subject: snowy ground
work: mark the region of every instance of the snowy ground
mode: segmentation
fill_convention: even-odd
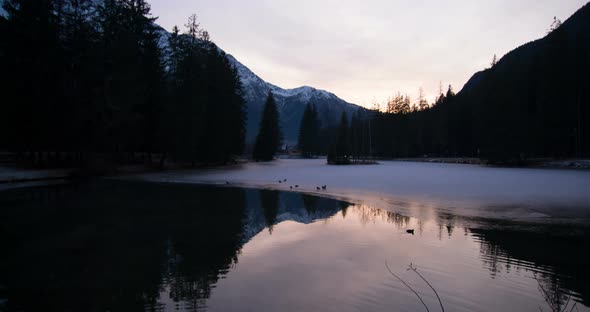
[[[15,167],[0,166],[0,182],[9,182],[13,181],[16,182],[20,180],[36,180],[41,179],[63,177],[67,177],[69,171],[60,169],[44,169],[36,170],[15,168]]]
[[[573,220],[590,219],[590,171],[547,169],[502,168],[471,165],[384,161],[377,165],[355,166],[327,166],[324,159],[306,160],[283,159],[268,163],[250,163],[229,168],[169,171],[159,173],[141,174],[132,177],[143,180],[193,183],[224,184],[288,190],[321,194],[390,209],[412,216],[421,217],[427,214],[446,212],[473,217],[487,217],[523,220]],[[316,186],[328,185],[326,191],[317,191]],[[277,182],[286,179],[286,183]]]
[[[548,162],[544,164],[545,167],[560,168],[567,168],[586,169],[590,169],[590,160],[583,160],[580,159],[576,160],[568,160],[554,161]]]
[[[69,170],[54,169],[56,170],[37,170],[23,169],[7,166],[0,166],[0,191],[13,188],[31,186],[51,184],[56,183],[55,179],[67,178]]]

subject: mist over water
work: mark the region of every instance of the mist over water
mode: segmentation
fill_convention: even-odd
[[[447,311],[550,311],[557,306],[590,311],[590,275],[584,251],[590,246],[590,225],[586,222],[532,223],[469,217],[442,212],[434,207],[418,218],[371,206],[289,192],[180,184],[102,180],[90,183],[27,188],[0,192],[0,238],[4,255],[0,260],[0,309],[8,311],[126,311],[133,310],[156,311],[306,311],[419,311],[425,309],[416,295],[389,273],[385,265],[417,291],[432,312],[440,308],[435,293],[407,266],[411,264],[435,287]]]

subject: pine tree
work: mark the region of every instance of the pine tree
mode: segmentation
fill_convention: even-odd
[[[417,107],[418,111],[423,111],[429,108],[430,107],[427,100],[425,99],[424,95],[424,91],[422,87],[420,87],[419,90],[419,94],[418,105]]]
[[[228,59],[224,54],[224,61],[227,79],[227,84],[229,95],[228,104],[226,108],[226,120],[227,130],[229,134],[227,138],[226,147],[227,155],[232,156],[240,155],[244,151],[246,134],[246,102],[240,77],[237,68],[229,63]]]
[[[548,30],[547,29],[547,34],[549,34],[559,28],[562,24],[561,20],[554,16],[553,21]]]
[[[330,152],[328,156],[328,164],[349,164],[350,162],[351,151],[350,140],[348,119],[347,115],[345,111],[343,111],[341,116],[340,125],[339,123],[337,138],[335,144],[331,147]]]
[[[204,102],[206,117],[202,141],[202,160],[209,162],[226,162],[242,152],[245,138],[245,121],[244,108],[245,104],[241,88],[241,84],[236,70],[230,63],[225,53],[219,51],[212,45],[206,52],[207,59],[206,82],[207,97]],[[206,45],[210,45],[210,41],[201,41]]]
[[[351,120],[350,131],[351,148],[351,152],[352,156],[356,158],[360,158],[363,152],[362,149],[364,137],[363,136],[361,114],[360,116],[360,110],[354,113]]]
[[[64,63],[59,37],[59,23],[56,13],[56,2],[51,0],[30,1],[26,0],[6,0],[3,5],[8,15],[5,25],[5,29],[8,33],[6,37],[2,37],[5,47],[5,54],[7,67],[3,68],[3,75],[11,78],[6,81],[5,89],[9,92],[4,94],[3,105],[10,106],[2,111],[10,117],[6,126],[9,132],[14,134],[8,143],[13,149],[23,152],[35,153],[36,163],[40,165],[45,157],[43,152],[55,151],[60,139],[58,130],[62,121],[63,104],[62,95],[59,91],[59,83]]]
[[[411,100],[409,96],[407,94],[404,98],[400,111],[401,114],[407,114],[411,112]]]
[[[204,153],[209,147],[204,146],[203,141],[207,121],[206,114],[206,104],[208,100],[206,69],[206,51],[203,46],[199,44],[197,36],[200,30],[194,14],[187,24],[187,31],[182,36],[177,27],[169,39],[170,49],[168,60],[171,70],[168,75],[169,87],[168,125],[173,134],[171,152],[176,159],[194,162],[203,158]]]
[[[497,56],[495,53],[490,64],[490,66],[492,69],[495,65],[496,67],[496,65],[498,61]]]
[[[64,4],[66,8],[62,13],[61,37],[64,56],[68,61],[68,66],[64,66],[60,93],[65,95],[64,100],[65,109],[63,113],[66,121],[62,126],[63,131],[61,135],[63,144],[60,149],[78,153],[77,161],[82,161],[85,157],[80,156],[96,149],[95,143],[99,132],[96,114],[101,111],[96,99],[101,97],[97,91],[100,87],[96,79],[101,70],[98,34],[92,22],[96,16],[92,0],[66,0]]]
[[[447,100],[448,99],[451,98],[455,96],[455,93],[451,85],[449,85],[448,88],[446,95]]]
[[[319,155],[321,152],[321,140],[320,136],[321,126],[321,122],[316,104],[312,104],[311,109],[311,128],[310,133],[312,134],[310,142],[311,142],[311,153],[314,155]]]
[[[314,105],[310,103],[308,103],[304,112],[300,125],[298,144],[300,150],[305,157],[310,157],[314,155],[317,151],[316,141],[319,134],[317,124],[317,112]]]
[[[263,211],[265,221],[267,225],[270,234],[272,234],[275,223],[276,225],[280,201],[279,192],[271,190],[259,190],[260,204]]]
[[[269,92],[264,108],[258,135],[256,139],[253,156],[256,161],[271,161],[280,147],[282,140],[282,135],[279,123],[279,116],[275,100],[271,92]]]
[[[175,134],[173,142],[169,143],[169,149],[176,158],[193,162],[218,163],[231,161],[243,152],[245,136],[245,101],[238,73],[225,54],[217,48],[206,31],[201,29],[195,15],[191,15],[186,25],[187,29],[184,35],[180,35],[178,27],[174,28],[169,40],[166,62],[168,69],[167,79],[168,88],[167,131]]]

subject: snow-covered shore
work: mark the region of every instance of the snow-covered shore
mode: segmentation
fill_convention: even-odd
[[[251,163],[225,168],[189,170],[176,170],[130,176],[135,179],[152,181],[232,185],[313,193],[373,205],[422,218],[434,210],[472,217],[483,217],[520,219],[590,219],[590,171],[545,169],[502,168],[455,164],[384,161],[378,165],[364,166],[327,166],[324,159],[305,160],[297,159],[283,159],[268,163]],[[316,187],[326,185],[328,189],[318,191]],[[285,178],[287,182],[279,183]]]
[[[0,166],[0,190],[8,189],[18,187],[39,185],[55,183],[56,180],[65,179],[69,176],[71,170],[59,169],[23,169],[10,166]]]

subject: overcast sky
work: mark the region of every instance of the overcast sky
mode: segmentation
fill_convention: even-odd
[[[439,83],[450,84],[458,91],[472,74],[488,66],[494,54],[501,56],[520,45],[544,36],[554,16],[564,21],[585,4],[588,0],[492,0],[484,1],[462,0],[208,0],[150,0],[153,14],[159,17],[158,23],[169,30],[175,25],[182,26],[190,13],[197,13],[203,28],[208,30],[216,43],[265,80],[284,88],[292,88],[307,85],[327,90],[352,103],[368,106],[375,100],[382,101],[397,91],[416,97],[421,85],[431,100],[438,92]]]

